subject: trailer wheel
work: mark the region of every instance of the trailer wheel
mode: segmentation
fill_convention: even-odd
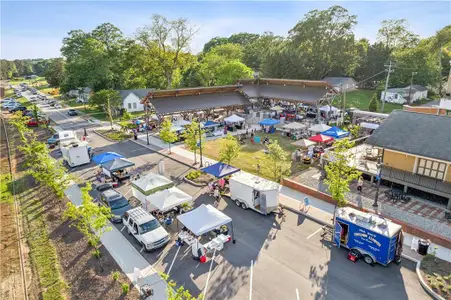
[[[242,202],[244,203],[241,203],[241,207],[244,211],[245,210],[248,208],[246,204],[247,203]]]
[[[236,206],[240,207],[241,206],[241,202],[239,200],[235,200],[235,202]]]
[[[373,265],[374,263],[374,261],[372,257],[368,255],[364,255],[363,258],[365,262],[366,263],[370,265]]]

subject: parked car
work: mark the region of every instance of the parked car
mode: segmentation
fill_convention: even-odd
[[[55,109],[60,109],[63,107],[58,103],[57,102],[54,106]]]
[[[58,145],[59,143],[59,133],[56,133],[51,136],[51,137],[47,139],[47,143],[50,145]]]
[[[125,212],[123,219],[123,223],[127,228],[128,233],[134,236],[135,239],[143,246],[145,250],[149,251],[155,249],[165,246],[169,242],[170,238],[169,235],[165,229],[160,225],[159,221],[148,212],[141,207],[137,207],[132,209]]]
[[[27,122],[27,126],[30,127],[36,127],[40,125],[38,124],[46,124],[50,121],[47,119],[38,117],[38,120],[37,120],[33,117]]]
[[[8,109],[16,106],[20,106],[20,103],[19,103],[15,101],[10,101],[6,103],[4,103],[3,102],[2,107]]]
[[[17,106],[15,107],[14,107],[10,109],[9,110],[10,113],[14,113],[18,111],[22,111],[26,110],[26,107],[24,106]]]
[[[111,221],[115,223],[121,223],[125,212],[133,208],[132,207],[129,202],[122,194],[115,190],[111,184],[107,183],[108,184],[102,184],[97,187],[97,189],[100,193],[100,204],[110,208],[113,215]]]
[[[77,116],[78,114],[76,110],[74,109],[69,109],[68,114],[70,116]]]
[[[49,101],[48,104],[53,107],[54,106],[58,103],[56,101],[52,100],[53,101]]]

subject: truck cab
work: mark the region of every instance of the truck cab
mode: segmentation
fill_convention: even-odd
[[[168,243],[170,239],[169,235],[165,229],[160,225],[159,221],[148,212],[141,207],[136,207],[124,213],[123,219],[123,223],[127,228],[128,233],[134,237],[140,245],[142,245],[145,250],[149,251],[160,248],[164,246]]]

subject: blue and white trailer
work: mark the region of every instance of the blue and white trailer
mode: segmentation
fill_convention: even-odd
[[[343,247],[351,250],[353,255],[357,256],[357,258],[363,258],[366,263],[371,264],[378,263],[385,266],[393,261],[400,262],[402,250],[403,235],[401,226],[379,216],[370,213],[366,213],[349,207],[337,208],[334,219],[334,232],[333,243],[338,247]]]

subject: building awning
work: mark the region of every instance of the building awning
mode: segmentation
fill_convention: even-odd
[[[271,119],[264,119],[258,123],[260,124],[258,125],[267,126],[272,126],[280,123],[280,121],[279,120]]]
[[[231,218],[212,206],[203,204],[202,205],[190,211],[183,214],[177,216],[177,219],[188,229],[196,236],[200,236],[224,225],[228,224],[232,222]]]
[[[221,162],[202,168],[201,171],[202,171],[209,174],[214,176],[217,178],[222,178],[230,175],[240,171],[240,169]]]

